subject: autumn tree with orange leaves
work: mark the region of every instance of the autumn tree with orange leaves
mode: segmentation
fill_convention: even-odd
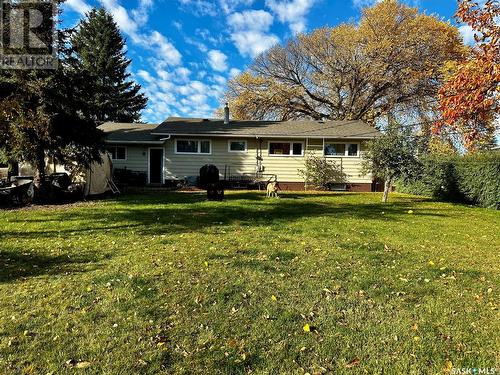
[[[442,119],[435,125],[435,132],[440,133],[451,130],[459,134],[466,150],[473,152],[480,150],[492,142],[495,130],[495,121],[500,121],[499,113],[500,109],[500,28],[498,21],[500,14],[500,3],[496,0],[488,0],[483,6],[471,0],[461,0],[458,9],[456,16],[459,21],[469,25],[475,33],[475,44],[462,62],[449,62],[446,67],[447,78],[439,93],[440,108]]]

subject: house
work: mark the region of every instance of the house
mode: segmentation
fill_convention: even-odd
[[[149,184],[164,184],[170,181],[198,175],[201,167],[206,164],[213,164],[218,167],[222,178],[233,179],[243,176],[263,177],[276,176],[283,189],[294,190],[304,189],[304,181],[297,171],[304,168],[305,155],[310,152],[328,158],[340,164],[348,178],[347,191],[372,191],[372,176],[361,174],[361,158],[365,147],[365,142],[381,134],[371,126],[360,121],[237,121],[229,120],[228,111],[226,107],[226,119],[204,119],[171,117],[159,125],[120,123],[105,123],[99,127],[106,135],[105,141],[115,168],[145,173]]]

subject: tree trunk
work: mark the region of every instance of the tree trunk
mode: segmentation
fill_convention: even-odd
[[[44,179],[45,179],[45,153],[42,149],[41,151],[37,152],[37,158],[35,168],[34,179],[34,183],[37,188],[40,188]]]
[[[383,203],[387,203],[390,190],[391,190],[392,183],[390,179],[386,179],[384,183],[384,191],[382,201]]]
[[[19,166],[17,162],[17,161],[11,159],[9,160],[8,161],[8,179],[10,182],[10,178],[13,176],[15,176],[19,175]]]

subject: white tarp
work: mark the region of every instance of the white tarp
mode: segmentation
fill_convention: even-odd
[[[111,189],[109,185],[108,181],[112,181],[112,170],[113,168],[111,159],[109,153],[103,153],[101,163],[93,162],[90,168],[86,171],[85,180],[84,196],[93,195],[98,195],[103,194]]]

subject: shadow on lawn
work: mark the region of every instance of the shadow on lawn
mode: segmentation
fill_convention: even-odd
[[[243,193],[229,194],[224,202],[206,202],[205,194],[199,193],[182,194],[174,193],[159,195],[123,196],[117,199],[118,206],[111,209],[105,205],[91,209],[48,213],[47,222],[58,221],[65,224],[52,230],[22,231],[2,231],[0,238],[34,238],[78,234],[83,232],[102,233],[121,231],[125,233],[127,229],[133,229],[136,234],[145,235],[173,234],[189,232],[197,232],[207,229],[215,229],[224,225],[263,226],[286,224],[308,217],[330,217],[334,219],[354,219],[396,221],[400,220],[410,208],[414,207],[415,201],[401,202],[394,202],[388,205],[377,203],[344,203],[335,199],[315,201],[315,199],[324,197],[335,198],[337,194],[316,194],[310,195],[288,194],[281,199],[266,199],[259,193]],[[439,217],[446,216],[437,210],[427,208],[423,210],[417,210],[413,216]],[[76,224],[68,227],[72,222]],[[16,222],[25,222],[20,219]]]
[[[95,263],[101,260],[110,258],[110,255],[82,254],[77,254],[69,256],[68,254],[53,256],[42,254],[36,254],[24,252],[22,250],[10,251],[1,250],[0,253],[0,283],[7,282],[22,278],[33,277],[46,274],[51,275],[84,272],[96,268]]]

